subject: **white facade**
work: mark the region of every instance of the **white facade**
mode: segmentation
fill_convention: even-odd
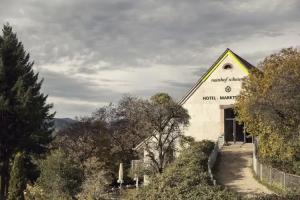
[[[239,125],[235,124],[234,114],[226,123],[225,113],[229,110],[226,108],[233,108],[236,98],[240,93],[243,79],[247,77],[250,69],[255,68],[242,58],[232,52],[231,50],[227,49],[211,67],[200,79],[197,83],[186,95],[179,103],[186,109],[187,109],[190,116],[190,126],[184,130],[184,135],[193,137],[197,142],[205,139],[215,141],[226,132],[226,136],[235,135],[233,138],[238,139],[242,139],[235,136],[243,134],[244,136],[243,140],[246,142],[246,133],[240,129],[238,129]],[[144,165],[150,162],[147,152],[143,147],[143,141],[134,149],[143,149],[144,154],[143,157],[143,161]],[[148,184],[148,177],[144,175],[144,184]]]
[[[217,61],[180,102],[183,107],[187,109],[191,118],[189,127],[185,131],[185,135],[194,137],[197,141],[205,139],[216,141],[218,137],[224,134],[224,108],[232,107],[235,102],[235,98],[239,95],[241,89],[242,81],[249,73],[250,64],[238,56],[228,49],[227,49]]]

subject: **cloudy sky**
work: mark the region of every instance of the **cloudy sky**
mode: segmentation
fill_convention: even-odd
[[[236,0],[53,0],[49,1],[39,0],[0,0],[0,23],[10,23],[29,52],[35,63],[35,68],[44,79],[43,92],[49,94],[48,101],[54,103],[57,117],[71,117],[88,115],[97,108],[111,102],[117,102],[121,96],[128,93],[144,97],[148,97],[159,91],[167,92],[177,99],[181,98],[187,90],[216,59],[228,47],[255,65],[267,55],[286,47],[298,47],[300,43],[300,0],[250,0],[246,1]]]

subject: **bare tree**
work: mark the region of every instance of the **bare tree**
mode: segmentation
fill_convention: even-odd
[[[92,118],[83,118],[77,122],[71,125],[67,128],[59,131],[51,145],[55,148],[59,148],[68,154],[71,158],[79,163],[86,169],[89,164],[90,160],[96,159],[101,161],[101,165],[106,166],[106,168],[109,168],[111,164],[111,153],[112,145],[111,139],[108,133],[107,124],[104,122],[99,120],[97,121]]]
[[[158,173],[162,173],[165,167],[173,158],[177,141],[183,134],[183,129],[189,125],[189,121],[190,117],[186,109],[185,109],[180,105],[173,101],[173,99],[167,94],[163,93],[159,93],[151,97],[151,99],[148,103],[144,120],[147,121],[148,128],[150,136],[142,143],[143,147],[146,152],[146,156],[150,159],[150,165],[154,171]]]
[[[178,138],[182,136],[182,132],[184,127],[188,126],[189,122],[189,116],[187,110],[175,102],[173,100],[168,94],[163,93],[159,93],[153,96],[152,96],[150,100],[146,100],[130,96],[124,96],[114,108],[104,112],[103,110],[97,113],[110,113],[110,118],[111,134],[118,146],[124,150],[128,149],[128,147],[135,148],[139,143],[142,149],[146,151],[147,157],[150,161],[151,168],[156,172],[161,173],[168,162],[172,159],[175,148],[175,143]],[[113,115],[111,114],[111,110],[113,110]]]
[[[52,144],[52,148],[58,148],[68,155],[72,160],[76,161],[84,172],[84,178],[83,191],[80,195],[96,195],[104,189],[98,187],[97,194],[85,187],[93,183],[96,187],[103,182],[106,185],[116,177],[117,167],[120,162],[125,163],[125,172],[130,166],[130,161],[137,158],[137,152],[133,149],[143,141],[143,148],[147,153],[147,158],[149,158],[152,168],[155,173],[161,173],[167,164],[172,158],[172,154],[175,147],[175,142],[182,134],[182,128],[188,125],[189,116],[186,110],[172,100],[170,96],[166,94],[157,94],[150,99],[152,100],[146,100],[131,96],[125,96],[115,105],[111,104],[97,110],[91,117],[81,118],[75,123],[57,133]]]
[[[122,97],[122,99],[115,105],[111,104],[108,106],[103,107],[99,109],[94,113],[94,117],[98,120],[102,120],[107,122],[109,129],[110,134],[114,141],[115,145],[119,147],[123,151],[130,149],[131,150],[138,144],[147,137],[145,129],[148,126],[145,126],[145,111],[146,101],[137,97],[127,95]]]

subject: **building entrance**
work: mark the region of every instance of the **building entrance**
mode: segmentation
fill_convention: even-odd
[[[238,141],[247,142],[251,142],[251,138],[249,138],[247,133],[246,133],[244,128],[244,124],[240,124],[236,121],[235,116],[235,114],[233,108],[227,108],[225,109],[224,110],[224,131],[225,141],[228,142],[232,141],[234,142]]]

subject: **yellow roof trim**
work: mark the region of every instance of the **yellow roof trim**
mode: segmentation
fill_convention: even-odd
[[[249,74],[249,70],[246,68],[244,64],[242,64],[240,60],[230,51],[226,54],[230,55],[228,56],[233,59],[244,72],[248,75]]]
[[[206,81],[210,76],[220,65],[224,59],[228,57],[228,56],[234,60],[238,67],[239,66],[248,76],[249,72],[249,68],[248,70],[246,67],[240,60],[230,49],[226,49],[223,53],[217,60],[210,68],[198,81],[195,86],[192,87],[188,92],[179,102],[179,104],[183,105],[189,98],[202,84],[202,83]]]
[[[215,64],[214,65],[207,73],[201,80],[201,82],[203,82],[207,80],[210,76],[219,66],[221,62],[229,56],[228,52]]]

